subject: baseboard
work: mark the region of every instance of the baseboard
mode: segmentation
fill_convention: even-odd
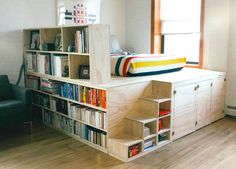
[[[227,115],[236,117],[236,106],[232,106],[228,105],[226,107],[226,113],[225,111],[226,115]]]

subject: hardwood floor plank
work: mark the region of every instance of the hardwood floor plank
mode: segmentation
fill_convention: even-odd
[[[26,132],[17,129],[15,134],[14,130],[9,131],[1,131],[0,142],[0,169],[82,169],[148,169],[223,169],[236,169],[236,119],[225,118],[180,139],[150,154],[128,163],[123,163],[108,155],[90,147],[54,130],[39,124],[34,124],[33,133],[31,136]]]

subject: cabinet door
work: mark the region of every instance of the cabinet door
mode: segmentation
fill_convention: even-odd
[[[211,105],[212,121],[215,121],[219,119],[224,117],[224,113],[225,99],[226,85],[225,76],[219,76],[219,77],[213,80],[213,83],[211,97]]]
[[[208,81],[203,81],[198,83],[197,85],[196,102],[196,129],[198,129],[207,125],[211,123],[212,116],[211,113],[211,96],[212,80],[206,80]]]
[[[196,84],[189,84],[191,85],[180,86],[175,88],[174,96],[173,121],[173,138],[174,140],[186,135],[194,131],[195,129],[195,93],[196,95],[195,88]]]

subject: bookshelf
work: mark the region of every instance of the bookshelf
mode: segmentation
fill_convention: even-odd
[[[106,98],[106,89],[98,86],[102,84],[107,83],[110,79],[109,33],[109,25],[83,25],[81,26],[75,26],[55,27],[27,29],[23,30],[24,40],[24,59],[26,66],[25,77],[26,87],[31,88],[33,92],[33,109],[37,112],[36,117],[42,116],[40,118],[44,124],[64,133],[103,152],[107,152],[107,121]],[[80,77],[80,66],[87,66],[88,68],[89,77]],[[108,66],[103,66],[105,64]]]
[[[88,81],[92,84],[101,84],[109,82],[110,78],[111,78],[109,50],[109,25],[84,25],[82,26],[52,27],[50,28],[39,28],[27,29],[23,30],[24,42],[24,56],[28,59],[29,72],[38,73],[42,75],[46,74],[53,77],[60,77],[67,78],[68,81],[72,80]],[[61,58],[66,65],[67,69],[67,75],[63,75],[61,72],[57,72],[56,68],[60,66],[56,65],[53,65],[53,63],[58,63],[56,57]],[[85,65],[89,66],[89,75],[91,77],[87,80],[81,79],[79,76],[79,67]],[[38,38],[39,44],[37,48],[32,45],[33,37],[32,32],[38,32]],[[45,61],[49,63],[47,66],[40,64],[40,61]],[[46,71],[40,72],[34,70],[43,68]],[[35,59],[29,60],[30,55],[34,55]],[[36,64],[39,60],[39,65]],[[106,66],[102,66],[105,64]]]

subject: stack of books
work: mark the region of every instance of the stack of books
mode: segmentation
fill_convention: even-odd
[[[42,91],[43,91],[53,94],[59,94],[60,90],[60,83],[49,79],[43,78],[41,78],[40,86]]]

